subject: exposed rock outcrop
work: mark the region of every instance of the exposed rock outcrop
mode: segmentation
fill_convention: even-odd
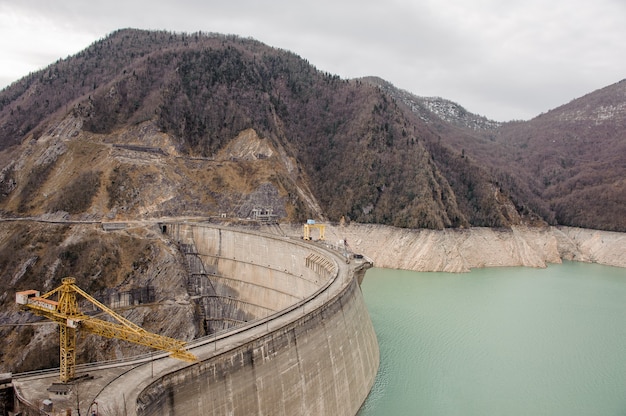
[[[377,267],[424,271],[466,272],[473,268],[513,266],[544,267],[549,263],[559,263],[563,260],[591,262],[620,267],[626,267],[626,234],[620,233],[565,227],[514,227],[510,229],[472,228],[471,229],[419,230],[405,229],[376,225],[352,224],[344,227],[327,226],[326,239],[329,243],[337,244],[341,241],[346,241],[350,250],[368,256]],[[292,228],[291,233],[297,233],[298,229]]]

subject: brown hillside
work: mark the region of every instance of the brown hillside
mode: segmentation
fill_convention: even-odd
[[[440,147],[433,148],[434,132],[421,121],[406,114],[385,92],[365,82],[344,80],[318,71],[300,57],[249,40],[208,34],[191,35],[122,30],[80,52],[22,80],[0,94],[0,120],[5,120],[0,136],[5,155],[2,208],[10,215],[34,215],[63,211],[80,218],[175,215],[250,215],[239,210],[243,202],[261,188],[277,196],[273,208],[287,221],[301,221],[312,216],[413,227],[441,228],[473,225],[506,226],[520,221],[519,216],[507,214],[510,204],[505,193],[472,161],[456,162],[458,156]],[[275,155],[266,159],[216,161],[218,156],[232,139],[251,129],[269,144]],[[444,173],[455,169],[461,165],[463,180]],[[140,151],[137,146],[157,149]],[[34,160],[29,154],[43,155]]]
[[[511,199],[521,214],[533,216],[538,213],[548,223],[618,231],[626,231],[626,80],[591,93],[529,121],[522,122],[496,123],[470,113],[457,104],[440,98],[424,98],[399,90],[379,79],[369,77],[368,81],[381,87],[402,104],[405,110],[425,121],[438,137],[437,145],[441,144],[476,161],[484,171]],[[459,169],[447,170],[442,166],[446,159],[439,159],[439,166],[451,177],[459,174]],[[455,189],[457,195],[468,191]]]
[[[525,175],[532,190],[549,205],[557,223],[582,227],[620,231],[626,231],[626,80],[589,94],[527,122],[502,126],[497,140],[512,149],[511,166]]]

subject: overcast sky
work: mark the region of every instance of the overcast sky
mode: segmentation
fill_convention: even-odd
[[[163,29],[179,32],[216,32],[251,37],[269,45],[292,51],[322,70],[347,78],[376,75],[403,89],[422,96],[439,96],[457,102],[470,111],[496,120],[529,119],[578,97],[626,78],[626,0],[616,0],[328,0],[302,1],[292,0],[183,0],[171,1],[149,0],[0,0],[0,88],[59,59],[72,55],[119,28]]]

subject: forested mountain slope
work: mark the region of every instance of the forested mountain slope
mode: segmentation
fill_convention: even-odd
[[[626,146],[625,142],[626,82],[620,82],[525,122],[497,123],[471,113],[459,105],[443,99],[418,97],[375,78],[348,81],[318,70],[301,57],[248,39],[212,34],[180,34],[125,29],[95,43],[83,51],[26,77],[0,92],[1,206],[8,216],[69,210],[45,197],[60,189],[87,188],[109,202],[96,208],[84,198],[80,208],[74,203],[72,215],[91,212],[93,216],[138,215],[131,207],[142,205],[141,215],[171,214],[214,215],[226,212],[246,216],[236,204],[253,193],[269,191],[284,221],[301,221],[311,216],[400,226],[434,228],[546,223],[625,231]],[[98,171],[82,164],[60,180],[58,159],[81,140],[85,142],[83,151],[95,151],[99,145],[127,145],[171,148],[169,155],[206,159],[211,183],[197,190],[199,165],[175,179],[168,171],[144,173],[113,163],[98,155]],[[212,162],[243,131],[252,131],[271,148],[277,163],[268,163],[263,156],[221,169]],[[168,196],[166,205],[145,205],[145,176],[170,184],[180,180],[195,188],[182,197],[186,206],[177,205],[175,196]],[[39,160],[28,159],[33,147],[40,148]],[[172,158],[162,158],[162,163],[171,167]],[[251,167],[265,165],[260,175]],[[125,180],[124,192],[115,189]]]
[[[626,231],[626,80],[593,92],[528,121],[497,123],[471,113],[459,105],[441,98],[421,97],[398,89],[380,79],[368,78],[368,82],[378,85],[392,96],[409,112],[414,114],[429,125],[447,147],[457,149],[483,166],[500,188],[508,194],[522,213],[534,212],[549,223],[618,231]]]
[[[527,181],[531,191],[547,204],[557,223],[582,227],[626,232],[626,79],[615,84],[593,92],[524,123],[511,123],[502,127],[497,138],[498,142],[511,148],[509,175],[520,172]]]
[[[251,40],[231,36],[121,30],[94,44],[77,55],[58,62],[15,83],[0,94],[0,148],[4,148],[1,206],[8,215],[69,211],[41,196],[53,194],[57,189],[89,189],[94,202],[85,204],[72,215],[88,212],[93,216],[138,215],[132,208],[142,204],[141,214],[213,215],[239,211],[233,204],[268,183],[284,203],[285,220],[300,221],[314,215],[338,221],[341,217],[358,222],[373,222],[405,227],[445,228],[475,225],[500,227],[536,219],[530,212],[521,212],[486,169],[446,143],[428,124],[408,113],[385,91],[361,80],[347,80],[319,71],[298,56]],[[167,197],[167,206],[136,202],[155,196],[143,194],[147,184],[141,177],[154,178],[159,172],[145,173],[105,161],[111,145],[156,146],[171,148],[168,154],[189,158],[205,158],[212,183],[193,191],[213,196],[202,203],[176,205],[176,196]],[[235,178],[213,161],[235,137],[248,130],[254,131],[272,150],[282,168],[264,169],[261,178],[255,178],[254,168],[268,162],[262,154],[257,163],[237,164]],[[67,165],[69,152],[81,141],[82,152],[100,151],[96,173],[87,163],[72,167],[73,173],[60,180],[60,160]],[[178,180],[195,187],[199,180],[188,169],[175,178],[164,170],[157,181],[171,183]],[[55,142],[55,157],[39,156],[38,160],[24,160],[29,147],[42,147]],[[98,198],[107,200],[107,207],[93,205]],[[161,157],[161,163],[171,166],[172,158]],[[59,134],[59,125],[75,126]],[[135,134],[136,130],[153,132],[149,135]],[[116,191],[124,180],[124,192]]]

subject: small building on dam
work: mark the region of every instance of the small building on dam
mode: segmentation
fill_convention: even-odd
[[[185,363],[169,357],[165,353],[108,363],[89,363],[89,380],[83,383],[79,406],[81,415],[108,408],[108,414],[148,416],[165,415],[356,415],[372,387],[379,365],[378,342],[359,285],[371,263],[361,260],[348,261],[341,255],[320,245],[270,234],[198,223],[163,223],[162,230],[181,248],[188,262],[190,274],[188,289],[201,304],[209,336],[189,342],[189,350],[200,359],[195,363]],[[50,386],[58,373],[18,375],[12,379],[19,407],[26,410],[38,408],[42,392]]]

